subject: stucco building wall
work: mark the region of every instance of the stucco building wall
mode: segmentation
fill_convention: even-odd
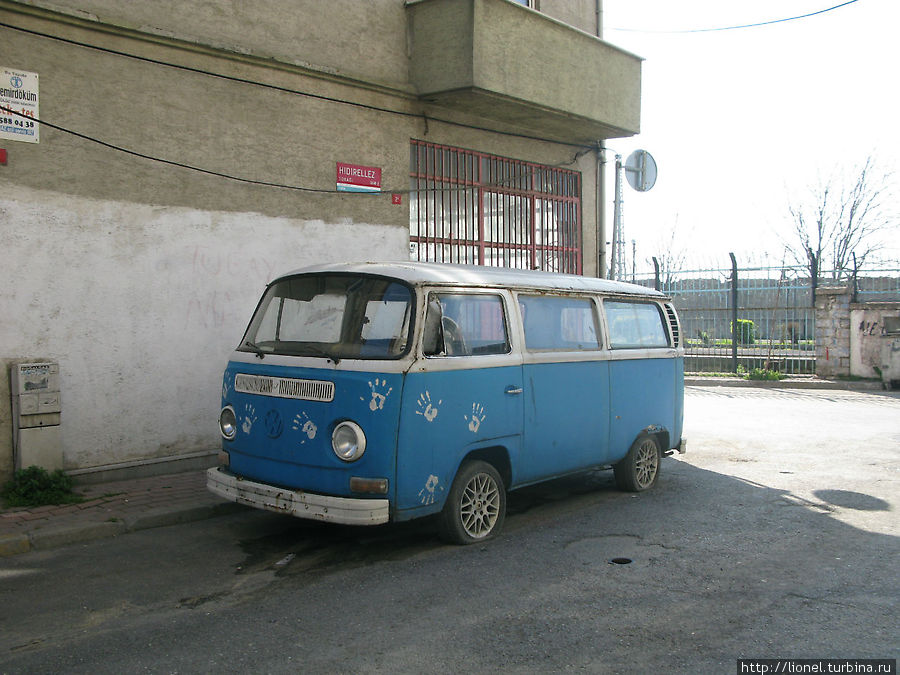
[[[337,260],[403,260],[409,258],[409,141],[418,139],[581,171],[584,273],[596,274],[596,153],[556,137],[541,140],[541,130],[420,99],[410,81],[408,5],[401,0],[370,0],[362,12],[356,0],[303,0],[287,12],[280,2],[118,2],[114,0],[55,0],[51,2],[0,2],[0,66],[40,74],[40,144],[0,140],[9,160],[0,170],[0,362],[50,358],[60,362],[64,465],[75,471],[215,450],[221,368],[241,334],[265,284],[277,274],[309,264]],[[336,193],[336,162],[381,167],[383,192],[372,195]],[[0,402],[0,480],[13,467],[8,394]],[[580,2],[579,32],[594,26],[594,3]],[[574,4],[557,18],[573,22]]]

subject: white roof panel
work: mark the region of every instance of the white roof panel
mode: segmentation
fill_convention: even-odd
[[[413,285],[434,284],[449,286],[508,287],[544,290],[558,290],[646,295],[664,297],[662,293],[650,288],[633,284],[575,275],[526,270],[482,266],[419,262],[350,262],[317,265],[295,270],[278,278],[310,273],[337,273],[364,274],[396,278]]]

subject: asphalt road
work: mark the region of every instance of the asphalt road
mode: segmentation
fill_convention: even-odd
[[[900,399],[899,395],[690,387],[685,401],[689,454],[664,461],[661,483],[651,492],[635,496],[616,491],[610,472],[596,472],[513,493],[504,533],[486,546],[454,547],[438,542],[427,521],[372,529],[327,526],[254,511],[44,552],[35,552],[0,561],[0,673],[384,672],[389,673],[523,672],[735,672],[737,658],[897,658],[900,630],[896,611],[900,589],[897,501],[900,494]]]

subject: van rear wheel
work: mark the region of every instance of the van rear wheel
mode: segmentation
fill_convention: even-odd
[[[506,490],[501,476],[493,466],[484,461],[466,461],[461,467],[454,481],[438,521],[439,533],[442,539],[450,543],[465,545],[485,541],[494,536],[501,528],[505,518],[506,504]]]
[[[648,434],[644,434],[638,437],[625,457],[613,466],[616,483],[620,489],[633,492],[643,491],[652,487],[656,483],[659,476],[661,460],[661,453],[659,443],[656,437]]]

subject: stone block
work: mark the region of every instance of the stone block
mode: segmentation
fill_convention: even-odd
[[[0,536],[0,557],[7,557],[25,553],[31,550],[31,544],[27,534],[5,534]]]

